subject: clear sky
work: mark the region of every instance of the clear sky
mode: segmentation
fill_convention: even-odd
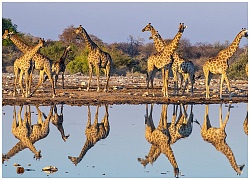
[[[184,22],[188,27],[183,34],[183,38],[189,39],[192,44],[200,42],[209,43],[222,42],[223,44],[227,39],[231,43],[242,27],[248,28],[248,5],[247,1],[235,2],[161,2],[80,2],[32,2],[10,2],[4,1],[2,4],[2,17],[11,19],[13,23],[18,26],[18,31],[47,39],[58,40],[58,36],[62,34],[63,30],[71,25],[76,27],[81,24],[89,34],[95,35],[101,39],[106,43],[121,42],[126,42],[129,35],[146,39],[145,43],[150,42],[149,37],[151,33],[141,31],[150,21],[163,38],[173,38],[176,33],[180,22]],[[247,39],[242,39],[240,46],[247,44]]]

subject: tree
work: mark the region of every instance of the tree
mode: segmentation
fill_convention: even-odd
[[[12,32],[17,33],[17,25],[12,23],[11,19],[7,18],[2,18],[2,35],[4,34],[5,30],[14,31]],[[11,44],[14,44],[9,40],[3,40],[2,43],[3,46],[7,46]]]

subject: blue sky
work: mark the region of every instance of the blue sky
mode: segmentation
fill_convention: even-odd
[[[159,2],[121,2],[123,3],[111,2],[56,2],[52,3],[48,2],[5,2],[2,3],[2,17],[11,19],[14,24],[17,24],[19,31],[47,39],[58,40],[58,36],[62,33],[64,29],[71,25],[76,27],[82,24],[89,34],[95,35],[101,39],[106,43],[121,42],[126,42],[129,35],[146,39],[144,43],[151,42],[148,39],[151,33],[141,31],[150,21],[163,38],[173,38],[177,31],[179,22],[184,22],[188,27],[183,34],[183,38],[189,39],[192,44],[201,42],[206,43],[224,42],[227,41],[231,42],[243,27],[248,28],[248,5],[247,1],[237,2]],[[247,44],[247,39],[242,39],[240,46]]]

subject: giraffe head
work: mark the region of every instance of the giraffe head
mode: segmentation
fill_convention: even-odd
[[[149,24],[145,26],[142,30],[142,32],[147,31],[151,31],[153,28],[153,26],[151,26],[151,23],[147,23]]]
[[[39,44],[41,48],[45,46],[45,41],[43,37],[43,39],[41,38],[40,37],[39,41],[38,45]]]
[[[2,40],[10,38],[9,37],[9,30],[6,29],[3,35],[2,36]]]
[[[161,35],[158,33],[158,30],[157,33],[149,37],[149,40],[156,39],[162,39]]]
[[[242,30],[240,32],[241,36],[244,37],[248,38],[248,30],[246,28],[242,28]]]
[[[79,34],[83,33],[83,30],[82,25],[78,25],[80,26],[75,29],[75,34]]]
[[[177,32],[183,33],[185,28],[186,28],[188,27],[183,24],[185,23],[180,23],[179,27],[179,31]]]

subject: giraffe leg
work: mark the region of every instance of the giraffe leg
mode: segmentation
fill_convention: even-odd
[[[225,73],[224,77],[225,81],[226,81],[229,93],[229,99],[231,100],[232,99],[231,94],[231,90],[229,81],[227,75]]]
[[[43,78],[44,70],[40,70],[39,81],[37,85],[34,90],[30,95],[31,97],[33,95],[42,83],[43,82]]]
[[[230,104],[228,105],[228,111],[227,111],[227,114],[223,123],[221,122],[221,126],[220,127],[222,127],[224,130],[229,119],[229,116],[230,116],[230,109],[231,109],[231,107]],[[221,111],[221,118],[222,118],[222,110],[220,110]],[[221,109],[221,106],[220,106]],[[221,121],[222,121],[222,120]]]
[[[25,97],[28,98],[29,96],[28,91],[29,93],[29,81],[30,77],[28,71],[26,71],[25,74],[25,82],[26,86],[25,89],[26,87]]]
[[[106,85],[104,91],[105,92],[109,91],[108,90],[108,86],[110,77],[110,65],[108,65],[107,64],[105,73],[106,75]]]
[[[56,86],[58,79],[58,74],[55,74],[54,87],[55,89],[56,87]]]
[[[64,70],[62,73],[62,87],[64,90]]]
[[[89,65],[89,78],[88,83],[87,90],[88,92],[90,88],[90,84],[92,79],[93,68],[92,65]]]
[[[209,77],[210,75],[208,74],[210,74],[208,70],[207,71],[206,66],[203,66],[203,71],[205,78],[206,93],[206,98],[210,98],[209,93],[209,81],[210,83]]]
[[[97,105],[96,110],[95,117],[93,125],[96,127],[97,127],[98,121],[99,107],[101,106]]]
[[[36,104],[35,108],[36,107],[38,115],[38,119],[37,124],[42,124],[43,123],[42,118],[42,113],[38,106]]]
[[[16,128],[17,127],[16,114],[16,109],[14,105],[13,114],[13,119],[12,126],[12,130]]]
[[[169,73],[169,69],[166,69],[165,72],[165,76],[163,77],[163,81],[165,81],[165,83],[163,95],[165,97],[169,97],[168,92],[168,81]]]
[[[188,92],[187,84],[188,86],[188,78],[187,74],[184,74],[184,79],[185,83],[183,89],[182,96],[187,89]]]
[[[89,128],[91,125],[91,115],[90,106],[88,104],[88,119],[87,123],[86,128]]]
[[[101,91],[100,90],[100,68],[98,67],[96,67],[96,71],[97,81],[97,92]]]
[[[56,95],[55,92],[55,88],[53,80],[52,76],[53,78],[50,68],[49,68],[45,69],[45,71],[43,73],[45,72],[45,75],[46,73],[49,79],[51,84],[52,93],[52,97],[53,99]],[[43,79],[43,75],[42,73],[42,77]],[[41,78],[41,82],[42,84],[42,80]]]
[[[222,97],[222,91],[224,79],[224,74],[221,75],[220,88],[220,99],[224,99]]]
[[[15,76],[14,81],[14,90],[13,95],[15,98],[16,94],[16,89],[17,81],[18,73],[19,71],[17,67],[16,69],[14,65],[14,72]]]
[[[177,70],[174,70],[173,74],[174,78],[174,93],[172,94],[176,95],[178,90],[178,81]]]
[[[23,76],[23,72],[21,69],[19,77],[19,83],[22,93],[22,97],[25,97],[25,91],[23,87],[23,84],[22,80]]]

